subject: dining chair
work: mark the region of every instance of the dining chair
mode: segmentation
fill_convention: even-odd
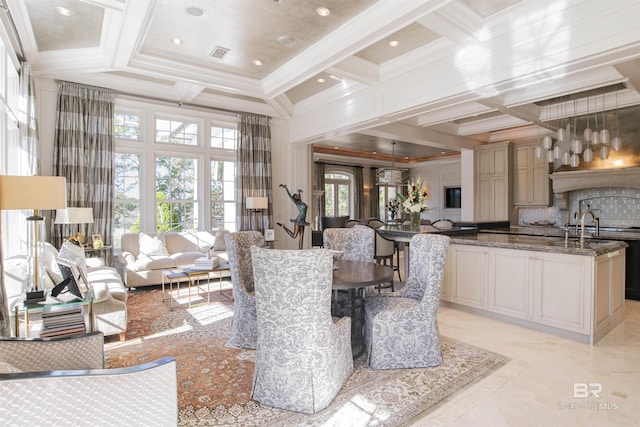
[[[356,219],[350,219],[345,222],[345,228],[351,228],[355,226],[356,225],[361,225],[362,223],[360,220]]]
[[[325,230],[329,228],[344,228],[347,220],[349,220],[349,216],[337,216],[339,217],[321,216],[321,222],[322,230]]]
[[[358,225],[351,228],[331,228],[324,230],[323,235],[325,248],[344,252],[341,259],[346,260],[374,262],[375,250],[374,244],[375,239],[374,230],[366,226]]]
[[[226,346],[241,348],[256,349],[257,330],[256,307],[251,252],[251,246],[264,246],[264,236],[259,231],[240,231],[233,233],[227,233],[224,237],[228,255],[234,296],[234,312],[230,335]]]
[[[351,344],[351,318],[343,317],[334,321],[331,315],[331,299],[333,268],[333,253],[324,249],[296,250],[270,250],[252,247],[252,257],[257,307],[258,335],[252,393],[252,398],[264,405],[297,412],[315,413],[323,409],[331,403],[353,371],[353,364]]]
[[[367,223],[367,225],[368,225],[375,229],[379,228],[384,225],[385,225],[385,223],[379,219],[375,218],[370,218]]]
[[[415,234],[410,241],[410,274],[404,287],[397,292],[368,295],[365,301],[365,342],[367,347],[369,367],[373,369],[395,369],[439,366],[442,362],[442,356],[437,319],[437,313],[449,241],[449,236],[429,234]]]

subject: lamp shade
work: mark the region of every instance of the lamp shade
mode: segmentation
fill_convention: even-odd
[[[246,200],[246,208],[249,209],[260,210],[269,208],[268,207],[268,198],[266,197],[247,197]]]
[[[2,175],[0,178],[0,209],[5,210],[20,210],[29,209],[42,210],[66,208],[66,178],[57,176],[16,176]]]
[[[93,209],[91,208],[70,207],[65,209],[57,209],[54,224],[77,224],[94,223],[93,214]]]

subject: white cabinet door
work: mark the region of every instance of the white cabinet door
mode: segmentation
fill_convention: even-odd
[[[472,307],[482,309],[486,309],[486,288],[488,273],[487,263],[488,255],[488,248],[468,245],[450,245],[451,267],[449,273],[449,301]]]
[[[534,309],[534,321],[547,325],[584,334],[590,334],[591,293],[590,288],[592,283],[593,258],[585,256],[535,252],[534,257],[535,262]]]
[[[517,144],[514,149],[514,204],[517,206],[549,206],[551,199],[551,185],[549,177],[549,164],[546,160],[546,154],[541,158],[536,158],[535,151],[539,143]]]
[[[496,248],[492,248],[489,252],[488,311],[498,313],[512,317],[528,320],[533,320],[534,252]]]
[[[605,254],[596,258],[595,263],[594,319],[594,332],[604,327],[614,319],[621,314],[624,309],[625,255],[625,250],[621,250],[611,253]]]

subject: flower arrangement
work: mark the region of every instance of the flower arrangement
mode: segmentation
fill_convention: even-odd
[[[426,201],[428,198],[428,194],[426,190],[423,186],[422,180],[419,176],[408,182],[408,189],[402,205],[405,212],[411,214],[425,212],[429,210]]]
[[[390,217],[392,220],[396,218],[397,212],[401,210],[400,209],[402,204],[402,196],[399,194],[394,197],[388,200],[386,207],[389,211],[390,213]]]

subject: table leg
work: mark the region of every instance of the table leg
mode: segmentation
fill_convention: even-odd
[[[355,359],[363,354],[365,350],[364,329],[364,308],[365,288],[358,288],[357,289],[339,290],[332,290],[332,297],[331,312],[333,317],[340,317],[349,316],[351,319],[351,342],[353,358]]]

